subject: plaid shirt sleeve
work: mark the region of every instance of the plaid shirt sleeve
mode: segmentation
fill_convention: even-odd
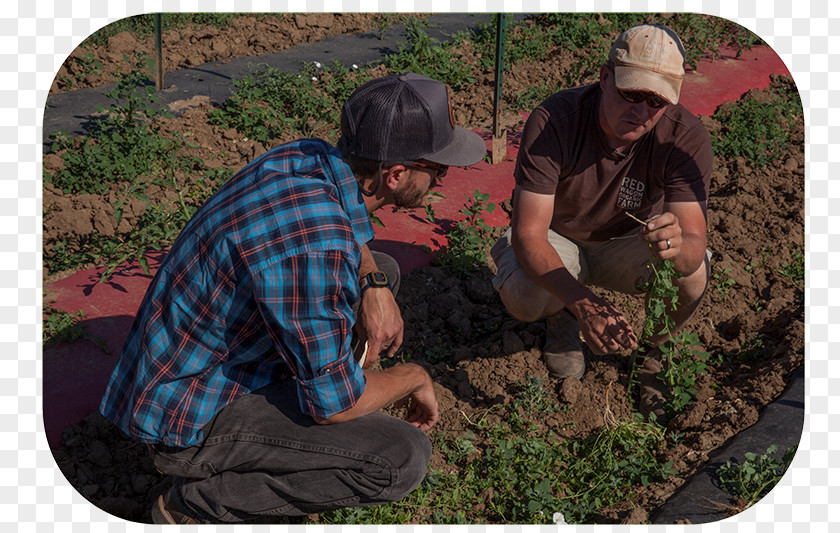
[[[350,348],[350,337],[354,319],[351,303],[358,298],[358,293],[354,263],[341,250],[324,250],[290,256],[260,271],[255,277],[255,299],[274,343],[286,361],[298,384],[300,409],[307,414],[326,418],[350,408],[357,402],[365,387],[364,373],[354,360]]]

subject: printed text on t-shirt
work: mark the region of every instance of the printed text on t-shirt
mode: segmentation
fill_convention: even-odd
[[[618,208],[623,209],[634,210],[641,207],[645,189],[645,183],[639,180],[629,177],[624,177],[620,189],[616,204]]]

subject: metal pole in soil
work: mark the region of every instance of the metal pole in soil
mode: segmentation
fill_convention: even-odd
[[[493,109],[493,129],[491,157],[491,163],[494,164],[500,163],[506,159],[506,130],[502,129],[500,118],[500,107],[502,99],[504,42],[505,34],[505,15],[499,12],[496,16],[497,27],[496,40],[495,81],[494,85],[495,91]]]
[[[153,16],[155,40],[156,78],[156,89],[159,91],[163,89],[163,80],[164,76],[162,46],[162,22],[161,24],[162,15],[159,13]]]

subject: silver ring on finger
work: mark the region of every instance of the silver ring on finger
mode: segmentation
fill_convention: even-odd
[[[670,250],[671,248],[671,244],[670,239],[666,239],[666,250]]]

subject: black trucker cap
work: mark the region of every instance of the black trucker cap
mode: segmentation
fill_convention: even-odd
[[[357,88],[344,105],[341,118],[341,131],[350,152],[360,157],[382,162],[410,160],[426,160],[444,165],[462,167],[472,165],[480,161],[486,155],[486,145],[479,135],[463,128],[455,126],[447,86],[443,83],[422,75],[410,72],[398,75],[389,75],[369,81]]]

